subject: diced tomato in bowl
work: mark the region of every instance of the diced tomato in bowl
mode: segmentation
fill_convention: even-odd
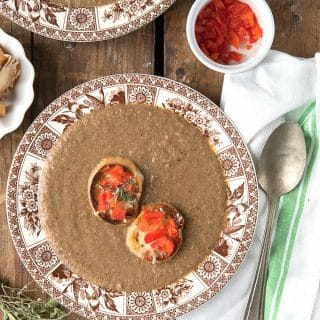
[[[274,38],[274,20],[270,9],[265,0],[196,0],[189,13],[187,21],[187,37],[190,47],[197,58],[208,67],[213,70],[225,73],[233,73],[242,72],[251,68],[258,64],[266,56],[270,49]]]

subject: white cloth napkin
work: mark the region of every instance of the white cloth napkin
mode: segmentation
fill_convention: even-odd
[[[314,320],[319,319],[320,305],[318,293],[320,277],[320,197],[319,193],[320,181],[320,156],[317,152],[318,139],[317,131],[320,137],[320,57],[318,53],[313,59],[304,59],[293,57],[277,51],[271,51],[265,60],[254,69],[240,74],[225,76],[221,102],[221,106],[234,122],[248,144],[254,158],[258,158],[265,142],[270,133],[281,123],[287,120],[297,121],[300,119],[304,126],[305,136],[311,132],[309,148],[309,168],[303,182],[305,187],[306,193],[303,198],[299,196],[297,201],[300,206],[301,215],[298,220],[296,210],[291,210],[286,203],[292,199],[293,195],[281,200],[279,206],[280,215],[291,214],[296,223],[289,226],[281,225],[281,221],[278,222],[275,238],[280,238],[274,244],[275,253],[271,258],[269,273],[273,275],[273,279],[268,278],[267,294],[269,298],[266,305],[265,320]],[[221,292],[208,302],[189,314],[181,317],[181,320],[241,320],[244,314],[245,309],[261,248],[266,215],[266,199],[264,194],[260,191],[260,206],[257,227],[251,247],[243,263],[238,271]],[[304,121],[300,118],[304,112],[309,114]],[[285,252],[279,257],[277,250]],[[313,101],[317,102],[310,106]]]

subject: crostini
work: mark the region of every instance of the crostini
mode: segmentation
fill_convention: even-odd
[[[130,159],[119,157],[109,157],[101,160],[101,161],[92,172],[89,178],[88,185],[88,194],[91,207],[93,211],[94,215],[107,222],[117,225],[126,225],[133,221],[138,213],[138,205],[141,195],[144,178],[142,174],[135,164]]]
[[[127,232],[126,243],[129,250],[139,258],[145,261],[155,264],[170,259],[176,254],[180,247],[182,242],[182,231],[184,223],[184,220],[181,214],[172,205],[165,203],[154,203],[143,207],[140,214],[138,216],[129,227]]]

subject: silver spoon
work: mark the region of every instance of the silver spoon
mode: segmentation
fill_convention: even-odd
[[[253,285],[245,313],[244,320],[260,320],[264,319],[264,299],[268,257],[270,252],[272,228],[275,216],[277,203],[279,197],[293,190],[299,183],[303,175],[306,164],[306,146],[304,136],[302,130],[297,123],[288,122],[281,125],[272,133],[264,147],[258,166],[258,180],[260,185],[264,190],[268,196],[269,204],[269,211],[264,236],[263,245]]]

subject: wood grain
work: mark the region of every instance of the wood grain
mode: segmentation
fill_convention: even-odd
[[[319,29],[320,7],[320,2],[308,0],[303,1],[295,0],[284,0],[280,1],[276,0],[268,0],[275,17],[276,27],[276,36],[274,44],[274,49],[281,50],[293,55],[304,57],[313,57],[315,53],[320,50],[320,36]]]
[[[217,104],[219,104],[223,78],[222,74],[212,71],[200,63],[192,53],[187,42],[185,30],[187,16],[190,8],[194,1],[190,0],[177,0],[176,4],[165,14],[164,21],[164,76],[184,83],[201,92]]]
[[[0,257],[5,257],[0,264],[0,279],[7,281],[10,285],[20,287],[31,281],[31,278],[24,268],[17,255],[12,242],[7,225],[5,206],[5,201],[0,201]],[[1,200],[4,200],[5,190],[7,177],[10,165],[17,146],[21,139],[25,130],[29,126],[30,120],[30,112],[28,112],[22,125],[13,133],[6,136],[0,140],[0,196]],[[2,18],[1,19],[1,28],[5,31],[15,36],[18,40],[22,42],[28,57],[31,58],[32,48],[32,35],[28,32]]]
[[[49,39],[36,35],[34,37],[33,50],[34,54],[33,61],[36,71],[35,93],[36,92],[35,104],[31,111],[33,119],[47,105],[54,99],[75,86],[84,82],[101,76],[119,73],[132,72],[153,73],[154,60],[154,26],[151,24],[126,36],[119,38],[107,41],[92,43],[76,43],[74,49],[65,49],[65,43]]]
[[[105,42],[77,44],[73,50],[64,49],[64,43],[34,35],[0,17],[0,27],[17,38],[22,42],[27,54],[32,60],[36,69],[35,89],[36,93],[35,100],[23,123],[19,129],[0,140],[0,257],[6,257],[1,259],[0,268],[0,279],[4,279],[14,286],[21,287],[31,280],[17,256],[8,230],[4,202],[6,181],[10,165],[15,151],[21,139],[31,120],[35,118],[43,108],[55,98],[70,88],[87,80],[114,73],[130,72],[157,73],[187,84],[206,95],[218,104],[220,99],[223,76],[204,67],[193,55],[187,43],[185,32],[186,17],[193,0],[177,0],[176,4],[166,12],[164,16],[157,23],[158,40],[156,44],[157,52],[154,51],[155,41],[155,26],[151,24],[145,28],[123,37]],[[269,0],[276,22],[276,36],[273,48],[304,57],[311,57],[320,47],[318,24],[320,17],[320,5],[318,1],[304,0]],[[75,315],[67,319],[80,319]]]

